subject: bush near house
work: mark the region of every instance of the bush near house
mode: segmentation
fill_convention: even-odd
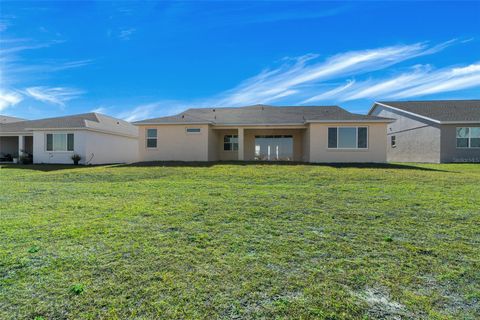
[[[480,316],[480,165],[472,164],[431,165],[339,166],[238,164],[219,164],[210,166],[110,166],[88,167],[54,166],[2,166],[0,172],[0,319],[6,319],[183,318],[187,319],[208,318],[380,319],[387,318],[474,319]]]

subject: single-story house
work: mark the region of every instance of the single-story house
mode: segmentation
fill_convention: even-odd
[[[388,145],[387,160],[395,162],[427,162],[436,163],[459,162],[480,162],[480,100],[441,100],[437,101],[387,101],[375,102],[367,115],[393,118],[396,122],[389,123],[387,127]]]
[[[19,157],[27,155],[33,156],[33,163],[72,163],[72,155],[77,154],[81,156],[80,163],[87,164],[120,163],[138,162],[138,128],[128,122],[97,113],[87,113],[76,115],[36,120],[15,119],[10,117],[0,116],[0,119],[5,119],[0,124],[0,161],[7,161]]]
[[[144,161],[195,161],[262,160],[312,162],[386,162],[387,141],[386,136],[387,125],[393,120],[384,117],[351,113],[337,106],[279,107],[264,105],[255,105],[236,108],[211,108],[189,109],[176,115],[133,122],[139,129],[139,160]]]

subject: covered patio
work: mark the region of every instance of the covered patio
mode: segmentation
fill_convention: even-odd
[[[296,127],[286,127],[247,127],[233,128],[215,127],[212,131],[217,142],[214,145],[211,157],[221,161],[229,161],[233,160],[248,161],[294,161],[298,162],[306,160],[304,149],[307,128],[298,126]]]
[[[7,135],[5,136],[0,136],[0,163],[10,163],[14,162],[14,159],[19,159],[24,156],[28,156],[32,157],[33,153],[33,135]]]

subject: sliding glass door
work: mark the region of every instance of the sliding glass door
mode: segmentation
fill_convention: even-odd
[[[264,136],[255,136],[255,160],[268,161],[293,161],[293,137],[290,135],[266,135]]]

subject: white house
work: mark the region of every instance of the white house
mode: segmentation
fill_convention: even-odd
[[[87,113],[76,115],[36,120],[26,120],[0,116],[5,121],[0,122],[0,161],[6,161],[26,155],[33,156],[33,163],[47,163],[68,164],[73,163],[71,156],[77,154],[81,156],[80,164],[130,163],[138,161],[138,128],[128,122],[97,113]]]

